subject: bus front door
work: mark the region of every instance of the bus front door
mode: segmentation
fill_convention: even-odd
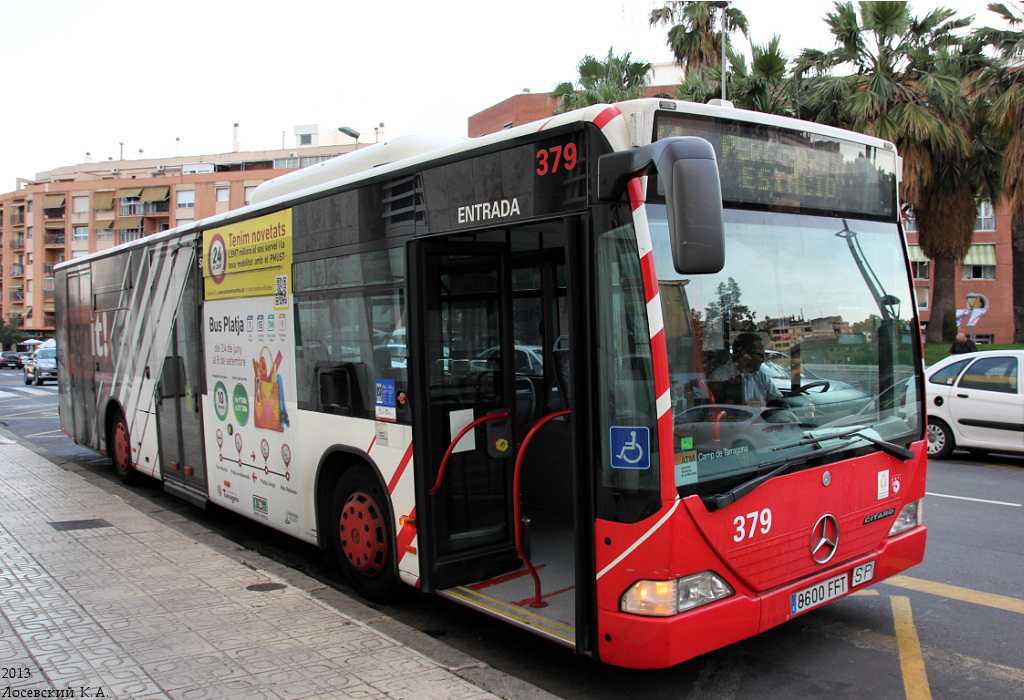
[[[512,300],[508,247],[502,243],[418,242],[412,245],[412,288],[419,290],[410,324],[410,340],[416,344],[410,356],[416,389],[414,399],[416,463],[423,504],[417,515],[421,546],[427,545],[431,567],[424,585],[435,590],[489,578],[520,566],[514,545],[512,486],[516,444],[514,422],[515,381]],[[481,421],[457,440],[461,431],[476,421]]]

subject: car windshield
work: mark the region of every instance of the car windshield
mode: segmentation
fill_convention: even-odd
[[[52,348],[46,348],[38,351],[37,355],[37,359],[56,359],[56,350]]]
[[[673,266],[664,205],[648,205],[664,321],[674,422],[675,480],[681,494],[703,494],[749,476],[771,461],[821,448],[818,438],[853,427],[863,427],[867,435],[904,445],[922,436],[922,422],[914,376],[920,370],[912,296],[896,224],[755,211],[726,210],[726,265],[719,274],[679,276]],[[820,461],[834,461],[850,456],[845,449],[820,456]],[[848,439],[851,449],[875,449],[867,440]]]

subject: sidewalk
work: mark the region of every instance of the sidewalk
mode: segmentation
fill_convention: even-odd
[[[552,696],[386,617],[335,590],[251,552],[241,550],[208,531],[189,537],[170,521],[181,517],[164,510],[151,516],[130,505],[131,491],[121,498],[0,435],[0,671],[0,697],[200,698],[340,698],[421,699],[548,698]]]

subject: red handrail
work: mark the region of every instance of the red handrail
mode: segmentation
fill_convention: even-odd
[[[435,485],[430,489],[430,494],[433,495],[440,489],[447,463],[457,443],[470,431],[474,429],[479,425],[490,420],[501,418],[508,418],[511,414],[511,410],[506,410],[502,412],[488,414],[471,422],[452,440],[442,460]]]
[[[553,412],[542,418],[533,426],[524,439],[519,448],[514,471],[513,494],[515,537],[515,544],[517,552],[534,579],[535,589],[535,600],[529,604],[534,608],[541,608],[547,605],[541,598],[541,588],[538,574],[523,550],[522,535],[521,507],[519,493],[519,484],[521,467],[526,448],[538,429],[554,418],[570,415],[571,410],[566,409]]]

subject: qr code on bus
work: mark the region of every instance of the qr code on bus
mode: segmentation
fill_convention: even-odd
[[[288,303],[287,298],[287,290],[288,286],[287,281],[287,275],[277,275],[276,280],[274,302],[275,308],[286,308]]]

